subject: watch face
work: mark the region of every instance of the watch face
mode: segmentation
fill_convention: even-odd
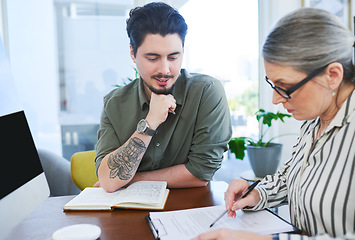
[[[146,128],[146,123],[143,118],[142,120],[140,120],[137,126],[137,132],[142,133],[143,133]]]

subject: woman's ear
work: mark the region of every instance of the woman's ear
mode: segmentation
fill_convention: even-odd
[[[329,64],[325,71],[328,77],[328,81],[329,87],[333,90],[337,89],[340,85],[341,84],[343,79],[344,71],[342,64],[338,62],[334,62],[330,64]]]
[[[135,60],[135,56],[134,51],[132,46],[130,44],[130,55],[134,63],[136,63]]]

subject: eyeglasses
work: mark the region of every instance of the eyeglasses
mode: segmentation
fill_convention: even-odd
[[[275,86],[271,80],[266,76],[265,77],[266,82],[270,84],[271,88],[275,90],[279,95],[286,99],[291,99],[290,93],[291,94],[305,84],[310,80],[323,71],[328,65],[326,65],[322,67],[317,69],[311,73],[305,78],[292,87],[286,90],[279,87]]]

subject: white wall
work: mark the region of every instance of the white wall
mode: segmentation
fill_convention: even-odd
[[[7,0],[8,35],[9,45],[9,57],[15,83],[25,110],[36,146],[39,148],[49,149],[61,155],[60,129],[58,117],[59,111],[58,86],[57,52],[54,16],[53,2],[46,0]]]
[[[7,55],[8,55],[8,36],[7,19],[6,4],[6,0],[0,0],[0,35],[2,39],[2,41],[5,47]]]

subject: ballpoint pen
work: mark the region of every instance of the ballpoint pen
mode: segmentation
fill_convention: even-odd
[[[261,180],[259,180],[255,181],[252,185],[249,186],[247,190],[241,197],[241,198],[245,198],[256,186],[260,181]],[[213,227],[214,224],[225,215],[228,211],[229,210],[225,210],[213,223],[209,226],[210,228]]]
[[[175,114],[175,111],[171,108],[169,108],[169,112],[173,114]]]

